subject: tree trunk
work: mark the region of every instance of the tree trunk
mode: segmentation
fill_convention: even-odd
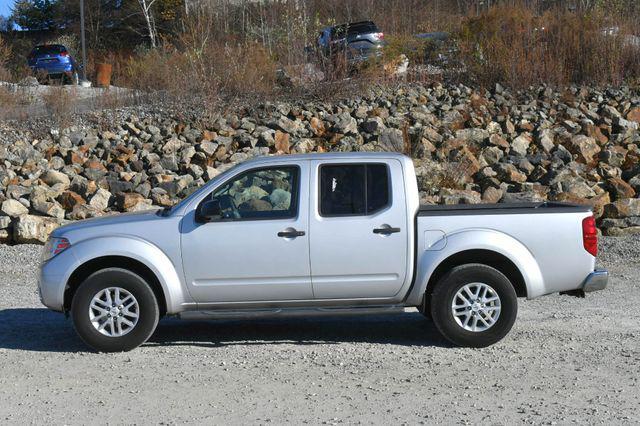
[[[151,8],[156,0],[152,0],[148,2],[147,0],[139,0],[139,1],[145,21],[147,25],[148,33],[150,41],[152,48],[156,48],[157,44],[156,40],[157,38],[156,33],[155,22]]]

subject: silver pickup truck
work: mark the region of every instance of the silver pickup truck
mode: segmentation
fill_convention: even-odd
[[[479,347],[495,343],[509,332],[517,315],[517,297],[535,298],[546,294],[562,292],[579,295],[606,287],[608,272],[594,269],[597,250],[597,232],[592,214],[587,207],[551,203],[437,206],[421,206],[412,159],[392,153],[345,153],[262,157],[246,161],[225,171],[171,209],[117,215],[77,222],[55,230],[44,249],[38,284],[41,300],[50,309],[71,314],[76,331],[87,344],[99,351],[125,351],[139,346],[152,335],[161,317],[169,315],[190,319],[251,318],[274,315],[373,314],[404,311],[408,307],[417,307],[449,341],[457,345]]]

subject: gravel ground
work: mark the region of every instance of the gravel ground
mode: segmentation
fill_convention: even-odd
[[[281,320],[234,322],[186,322],[164,319],[149,343],[131,352],[120,354],[97,354],[88,352],[74,333],[69,319],[40,307],[35,288],[39,246],[0,246],[0,423],[228,423],[309,423],[313,424],[368,423],[384,424],[413,423],[569,424],[635,424],[640,422],[640,324],[637,308],[640,304],[638,276],[640,264],[640,238],[604,239],[600,263],[613,273],[609,288],[581,299],[555,295],[520,303],[520,315],[509,337],[492,347],[478,350],[453,348],[439,337],[433,325],[416,312],[401,315],[336,319]]]

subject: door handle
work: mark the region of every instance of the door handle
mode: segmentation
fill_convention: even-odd
[[[283,231],[278,232],[277,235],[278,237],[287,238],[291,238],[300,237],[305,235],[305,231],[299,231],[293,228],[288,228]]]
[[[376,234],[388,235],[401,232],[401,228],[392,227],[389,225],[384,224],[379,228],[377,228],[373,229],[373,233]]]

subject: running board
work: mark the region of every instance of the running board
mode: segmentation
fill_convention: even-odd
[[[179,313],[178,317],[182,319],[191,320],[216,319],[243,319],[266,318],[303,317],[332,316],[357,315],[367,315],[396,314],[405,312],[405,307],[400,305],[390,305],[392,306],[370,307],[338,307],[328,308],[324,307],[308,308],[294,308],[260,309],[234,310],[227,309],[199,311],[187,311]]]

